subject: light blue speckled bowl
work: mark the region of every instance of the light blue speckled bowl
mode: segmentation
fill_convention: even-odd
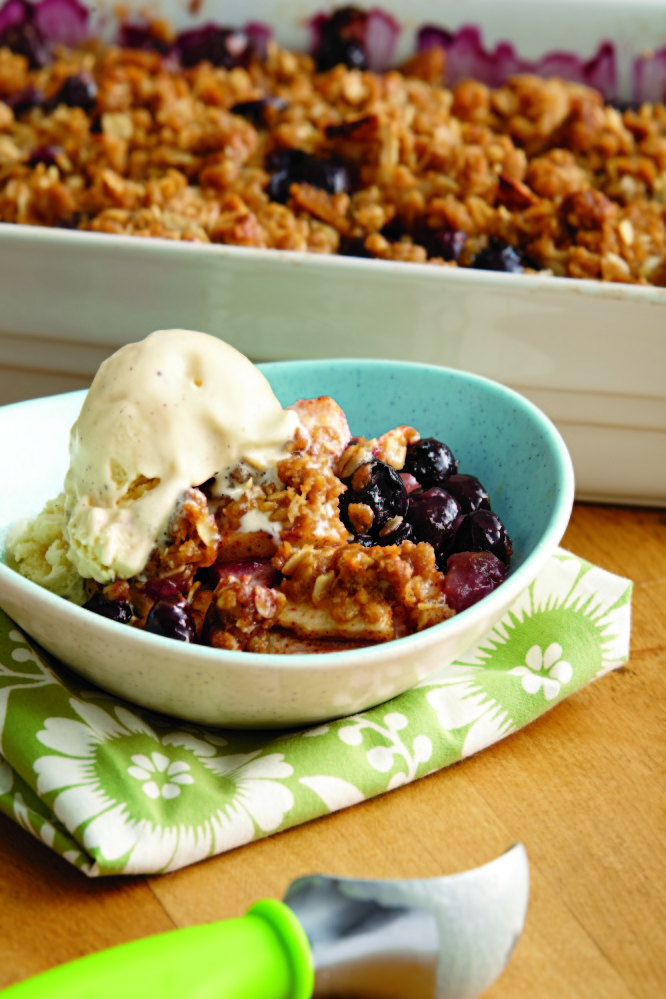
[[[373,437],[401,423],[415,426],[423,436],[434,436],[447,442],[460,462],[460,471],[476,475],[488,489],[492,504],[513,540],[514,552],[509,579],[490,595],[448,621],[415,635],[366,649],[319,655],[280,656],[230,652],[183,644],[115,624],[72,605],[37,587],[4,565],[0,565],[0,604],[28,634],[77,672],[112,693],[152,709],[207,724],[241,728],[291,726],[322,721],[363,710],[409,689],[473,645],[532,581],[557,546],[567,526],[573,501],[574,485],[572,465],[564,443],[550,421],[528,400],[492,381],[455,370],[400,362],[365,360],[278,362],[261,366],[283,406],[300,398],[330,395],[344,408],[353,434]],[[59,493],[67,466],[68,432],[78,413],[85,394],[80,392],[0,407],[0,462],[4,483],[0,500],[0,558],[9,525],[39,511],[45,501]]]

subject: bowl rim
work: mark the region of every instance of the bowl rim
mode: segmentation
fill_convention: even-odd
[[[431,372],[472,384],[485,386],[528,414],[540,428],[555,460],[560,493],[541,539],[524,561],[497,589],[469,608],[438,624],[417,633],[374,645],[325,653],[277,654],[218,649],[176,641],[128,627],[119,632],[117,623],[96,615],[92,624],[99,634],[132,646],[140,656],[142,649],[160,650],[165,658],[171,660],[185,656],[191,666],[218,666],[222,669],[240,665],[249,672],[274,667],[294,673],[305,668],[325,671],[332,668],[344,669],[399,658],[403,651],[412,653],[436,643],[444,627],[451,638],[467,630],[477,620],[491,616],[496,607],[512,603],[534,579],[557,547],[569,522],[574,496],[574,470],[568,450],[559,432],[547,416],[535,405],[519,393],[494,380],[458,369],[422,363],[379,359],[334,358],[269,362],[256,365],[264,374],[275,369],[353,365],[357,369],[411,369]],[[63,626],[80,624],[83,609],[27,579],[4,562],[4,554],[0,564],[0,583],[11,588],[25,603],[45,602],[45,607],[63,616]],[[26,400],[0,407],[1,412],[76,396],[85,397],[85,390]],[[7,531],[12,525],[0,525],[0,530]]]
[[[411,263],[299,251],[170,240],[160,237],[142,238],[125,235],[50,228],[0,222],[0,252],[5,244],[10,251],[15,244],[27,243],[31,247],[44,246],[52,251],[98,247],[114,256],[134,253],[141,259],[157,256],[190,262],[196,258],[269,263],[279,267],[320,268],[362,273],[366,279],[387,274],[401,278],[411,275],[420,280],[467,285],[506,291],[515,288],[588,295],[605,299],[655,303],[666,303],[666,288],[650,285],[627,284],[581,278],[565,278],[539,272],[533,274],[496,272],[464,267],[435,266],[427,263]]]

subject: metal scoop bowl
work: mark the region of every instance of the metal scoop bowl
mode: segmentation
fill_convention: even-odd
[[[466,873],[431,879],[399,881],[360,880],[318,876],[300,878],[291,885],[284,898],[305,929],[312,948],[315,971],[314,996],[359,999],[474,999],[501,974],[522,932],[528,904],[529,875],[526,851],[519,843],[496,860]]]

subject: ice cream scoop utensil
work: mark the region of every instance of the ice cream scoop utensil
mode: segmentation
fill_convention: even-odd
[[[403,881],[371,881],[319,876],[300,878],[289,887],[283,903],[267,899],[254,904],[244,917],[179,930],[137,941],[74,961],[5,990],[2,999],[140,999],[150,995],[166,999],[315,999],[330,996],[353,999],[473,999],[501,973],[523,928],[527,908],[529,881],[526,852],[519,843],[498,859],[473,871],[434,879]]]
[[[487,865],[460,874],[424,880],[362,880],[315,876],[298,879],[289,887],[284,900],[303,924],[311,944],[315,969],[314,996],[356,999],[472,999],[490,985],[503,970],[522,931],[527,909],[529,890],[529,875],[526,851],[519,843]]]

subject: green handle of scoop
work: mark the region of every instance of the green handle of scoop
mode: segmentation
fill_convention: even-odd
[[[173,931],[129,943],[73,961],[13,986],[2,992],[2,999],[178,999],[311,999],[314,983],[314,975],[311,949],[302,924],[285,904],[273,900],[262,900],[251,907],[243,917]]]

